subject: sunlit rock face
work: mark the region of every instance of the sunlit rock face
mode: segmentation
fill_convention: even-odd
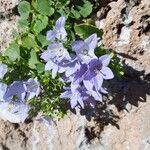
[[[121,53],[119,54],[125,58],[126,65],[127,64],[132,66],[134,65],[138,71],[144,70],[146,74],[150,73],[150,64],[148,60],[149,60],[150,56],[150,26],[149,22],[150,18],[149,13],[150,15],[150,1],[146,0],[134,0],[136,1],[128,0],[129,1],[123,0],[117,0],[119,1],[114,1],[108,4],[110,10],[107,13],[106,17],[101,20],[97,21],[97,25],[98,27],[103,29],[104,34],[103,35],[103,42],[106,47],[109,48],[113,49],[119,53]],[[98,11],[97,16],[99,16],[99,12]],[[129,58],[128,55],[133,57]]]
[[[16,31],[18,30],[17,26],[17,22],[19,18],[20,17],[15,14],[14,15],[14,11],[16,7],[16,6],[19,2],[19,0],[1,0],[0,3],[0,53],[5,51],[4,50],[9,46],[9,45],[12,40],[13,37],[12,34],[16,29]]]

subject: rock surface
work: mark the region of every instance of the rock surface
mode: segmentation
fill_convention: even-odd
[[[107,0],[101,2],[97,17],[96,23],[99,28],[102,28],[104,32],[103,37],[103,42],[107,48],[113,49],[122,57],[125,69],[125,78],[120,81],[116,79],[112,80],[112,83],[110,87],[110,94],[106,97],[103,98],[107,100],[103,105],[98,105],[95,111],[91,110],[79,111],[77,109],[77,114],[68,111],[68,115],[64,119],[57,121],[51,121],[49,122],[41,118],[37,118],[32,121],[27,121],[26,124],[14,124],[0,120],[0,150],[68,150],[66,149],[73,150],[150,150],[150,79],[150,4],[150,0]],[[12,30],[17,28],[16,22],[18,18],[13,12],[14,7],[18,4],[18,0],[1,0],[0,5],[0,13],[1,17],[0,24],[0,50],[2,51],[10,44]]]
[[[99,20],[99,24],[97,23],[99,27],[103,29],[104,32],[103,37],[103,42],[106,47],[109,48],[113,49],[119,53],[120,55],[124,57],[126,62],[125,63],[130,65],[136,69],[136,70],[140,71],[144,70],[146,74],[150,73],[150,64],[149,60],[150,56],[150,1],[148,0],[117,0],[119,1],[109,3],[108,6],[110,6],[110,10],[107,12],[107,16],[103,20]],[[99,17],[99,12],[97,14]]]
[[[1,0],[0,3],[0,52],[4,51],[9,45],[13,37],[12,34],[15,31],[17,31],[17,21],[19,17],[18,16],[14,14],[14,9],[19,2],[19,0]]]

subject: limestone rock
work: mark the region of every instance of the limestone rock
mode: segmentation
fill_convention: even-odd
[[[130,65],[131,66],[136,66],[135,70],[139,68],[139,71],[144,70],[146,74],[150,73],[150,64],[149,60],[150,56],[150,7],[150,1],[148,0],[138,0],[134,1],[128,0],[129,1],[123,0],[117,0],[119,1],[109,3],[110,9],[107,13],[107,15],[105,19],[103,19],[103,25],[100,27],[102,28],[104,32],[103,37],[103,42],[106,47],[114,50],[119,53],[119,54],[125,58],[125,63]]]

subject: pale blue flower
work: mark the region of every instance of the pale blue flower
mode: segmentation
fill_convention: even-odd
[[[64,59],[66,61],[71,60],[71,58],[68,52],[64,47],[62,43],[57,43],[59,42],[55,43],[54,43],[49,46],[47,50],[42,53],[41,58],[45,60],[47,62],[45,66],[45,70],[48,71],[52,71],[52,78],[55,78],[57,74],[58,71],[62,68],[63,68],[64,72],[66,68],[60,66],[64,63]],[[60,72],[62,72],[61,70]]]
[[[72,54],[70,55],[71,59],[69,60],[65,60],[67,59],[62,60],[59,65],[60,66],[59,71],[59,73],[64,73],[63,78],[65,82],[71,82],[73,79],[75,75],[75,72],[80,69],[80,65],[81,65],[76,56]]]
[[[0,101],[4,101],[3,97],[6,92],[7,88],[7,85],[3,83],[0,82]]]
[[[94,51],[97,46],[98,39],[96,34],[92,34],[92,35],[83,41],[82,40],[76,41],[73,42],[72,47],[72,48],[76,53],[80,61],[84,63],[87,63],[91,60],[95,58],[97,58],[95,54],[94,55]]]
[[[6,102],[1,102],[0,105],[0,118],[1,118],[6,121],[8,120],[9,121],[13,123],[23,123],[28,116],[28,113],[30,109],[27,105],[23,104],[21,104],[17,105],[12,103]]]
[[[25,82],[26,88],[26,99],[29,100],[36,96],[37,97],[39,95],[40,91],[40,85],[38,81],[37,82],[37,78],[34,79],[30,78],[29,80]]]
[[[84,79],[84,80],[88,80],[87,83],[89,80],[98,92],[101,88],[102,87],[103,79],[108,80],[108,79],[112,79],[114,77],[113,73],[109,67],[108,66],[108,65],[110,61],[110,56],[108,55],[104,55],[102,56],[98,59],[93,59],[89,62],[88,66],[89,66],[85,76]]]
[[[1,63],[0,66],[0,79],[3,79],[4,75],[6,74],[8,69],[7,66],[7,65]]]
[[[63,44],[58,42],[56,42],[48,46],[47,50],[42,53],[41,58],[46,61],[52,60],[57,63],[58,62],[59,62],[63,59],[65,58],[69,60],[70,59],[71,59],[68,52],[66,48],[64,48]]]
[[[21,103],[25,102],[26,91],[26,87],[23,81],[15,81],[9,86],[8,87],[6,93],[4,95],[3,99],[7,102]]]
[[[48,31],[46,36],[48,41],[51,41],[52,42],[57,39],[58,40],[65,41],[66,39],[67,34],[65,28],[65,17],[61,16],[56,22],[55,26],[54,26],[53,30]]]
[[[70,99],[70,102],[71,108],[75,108],[77,104],[80,104],[81,107],[84,108],[84,101],[88,96],[85,91],[87,90],[83,87],[79,87],[73,90],[70,88],[65,88],[66,91],[60,95],[60,98],[66,99]]]

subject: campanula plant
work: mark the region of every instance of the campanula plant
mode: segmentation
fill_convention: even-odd
[[[66,113],[65,105],[69,102],[72,109],[73,108],[78,107],[83,109],[86,107],[95,107],[97,101],[102,102],[103,100],[103,94],[107,94],[104,84],[105,81],[113,78],[114,74],[120,76],[122,73],[122,68],[116,56],[110,52],[106,52],[104,48],[98,44],[102,35],[102,31],[95,27],[89,17],[93,10],[93,5],[89,0],[77,1],[71,4],[71,0],[64,1],[56,0],[34,0],[30,2],[25,0],[22,0],[18,6],[18,12],[20,16],[18,23],[19,31],[13,33],[14,39],[8,48],[0,56],[0,117],[6,120],[16,123],[24,122],[29,117],[35,117],[38,113],[53,118],[62,118]]]
[[[52,69],[52,74],[53,78],[55,78],[57,73],[63,73],[63,81],[66,82],[70,82],[70,87],[66,88],[66,92],[62,93],[60,97],[65,99],[69,99],[70,101],[71,107],[73,108],[79,104],[83,109],[85,104],[86,103],[93,101],[102,101],[102,93],[107,93],[105,89],[102,87],[103,81],[104,80],[112,79],[114,77],[113,73],[109,67],[108,66],[110,62],[111,58],[108,54],[102,56],[98,58],[95,54],[94,51],[97,46],[98,41],[97,34],[93,34],[87,38],[83,41],[81,40],[72,42],[72,49],[75,53],[73,59],[68,52],[64,47],[65,46],[59,46],[55,43],[55,47],[53,43],[54,42],[53,38],[47,38],[49,39],[51,44],[49,45],[47,50],[42,53],[41,58],[45,60],[47,62],[45,66],[45,70],[47,71],[47,70],[51,71]],[[64,32],[59,32],[59,38],[56,39],[55,40],[61,40],[60,37],[65,37],[66,39],[66,31],[64,36]],[[63,22],[62,27],[63,25],[63,31],[65,30],[64,28],[64,17],[60,17],[56,22],[57,25],[58,21]],[[73,70],[68,76],[66,72],[71,69]],[[46,33],[48,34],[53,31],[51,31],[51,30]],[[64,76],[66,77],[64,80]],[[63,45],[63,43],[60,44]]]

